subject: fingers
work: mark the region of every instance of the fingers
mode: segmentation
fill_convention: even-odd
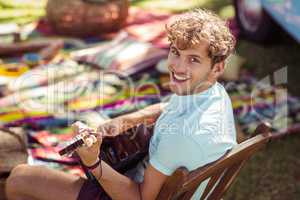
[[[119,135],[120,131],[120,127],[118,125],[114,124],[105,124],[107,125],[103,125],[99,127],[98,126],[97,133],[102,135],[102,137],[114,137],[118,135]]]
[[[76,121],[76,122],[72,124],[72,128],[79,130],[80,129],[87,128],[89,127],[80,121]]]
[[[100,152],[100,148],[102,143],[102,139],[101,135],[97,134],[95,130],[89,127],[81,122],[77,122],[72,125],[73,129],[77,136],[78,135],[83,140],[84,144],[75,150],[79,156],[81,160],[85,165],[89,166],[94,163],[98,159]]]
[[[72,123],[72,127],[74,131],[77,135],[81,135],[79,136],[84,140],[85,146],[89,147],[98,142],[99,143],[101,144],[102,140],[102,135],[97,133],[98,132],[94,129],[89,127],[85,124],[79,121],[78,121],[73,124]]]
[[[81,133],[80,134],[83,139],[86,146],[89,147],[90,147],[95,144],[100,145],[102,142],[102,135],[98,134],[97,133],[93,131],[94,132],[91,132],[87,130],[86,130]]]
[[[92,135],[87,135],[83,137],[84,142],[87,147],[92,147],[97,141],[97,140],[96,136]]]
[[[72,127],[73,131],[78,134],[82,134],[82,133],[86,132],[90,134],[94,134],[96,133],[95,129],[92,128],[87,126],[87,125],[79,121],[78,121],[74,123],[73,123],[71,127]]]

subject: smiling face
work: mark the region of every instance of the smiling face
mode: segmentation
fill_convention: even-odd
[[[203,91],[210,87],[224,71],[224,63],[227,57],[233,52],[235,44],[235,38],[231,33],[227,25],[227,22],[219,17],[211,11],[201,9],[198,9],[176,16],[169,21],[166,25],[166,30],[168,38],[171,44],[168,60],[168,66],[171,80],[170,83],[170,87],[172,91],[179,95],[186,95],[198,93]]]
[[[178,95],[188,95],[202,92],[211,86],[224,71],[224,62],[221,62],[214,64],[211,58],[208,54],[208,47],[209,45],[207,41],[204,40],[199,43],[183,50],[180,50],[175,44],[171,44],[168,59],[168,66],[170,77],[170,90]]]

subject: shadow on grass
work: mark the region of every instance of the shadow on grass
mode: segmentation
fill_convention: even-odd
[[[252,200],[296,200],[300,199],[300,161],[299,157],[300,147],[300,134],[291,135],[276,141],[271,141],[268,145],[249,160],[225,196],[224,200],[243,200],[247,199]]]

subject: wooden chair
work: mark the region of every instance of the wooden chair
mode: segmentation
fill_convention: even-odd
[[[255,131],[253,137],[239,144],[235,147],[228,153],[218,160],[212,163],[197,169],[189,172],[186,168],[182,167],[176,170],[167,180],[163,186],[156,200],[172,200],[176,199],[183,200],[189,200],[192,196],[200,184],[207,179],[209,179],[208,183],[201,197],[201,200],[207,199],[208,200],[217,200],[221,199],[224,194],[230,186],[242,167],[249,158],[266,144],[269,140],[271,135],[270,128],[268,124],[263,123],[258,126]]]

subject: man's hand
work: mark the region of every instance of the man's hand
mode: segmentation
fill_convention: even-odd
[[[96,133],[94,129],[91,128],[80,122],[77,122],[72,125],[73,130],[76,134],[81,136],[83,138],[85,145],[77,149],[76,151],[84,165],[89,166],[91,166],[97,162],[99,158],[101,143],[102,145],[102,135],[98,133]]]
[[[104,137],[113,137],[117,136],[121,133],[126,130],[126,120],[122,120],[125,118],[121,117],[120,118],[116,118],[109,120],[102,124],[97,128],[97,133],[102,135]]]

